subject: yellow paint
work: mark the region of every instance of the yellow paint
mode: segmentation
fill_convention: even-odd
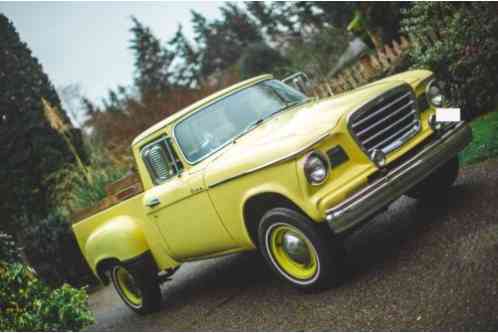
[[[116,277],[117,287],[121,290],[122,294],[129,302],[135,306],[140,306],[142,303],[142,297],[137,285],[132,275],[122,266],[118,266],[115,273]]]
[[[317,255],[313,247],[302,235],[298,230],[285,225],[281,225],[272,230],[270,237],[270,248],[274,259],[281,269],[285,271],[287,274],[296,279],[303,280],[307,280],[313,277],[317,273],[318,267],[318,262]],[[303,241],[305,241],[307,246],[310,257],[310,263],[306,265],[297,262],[290,258],[282,247],[283,235],[290,232],[295,235]]]
[[[133,141],[132,150],[146,192],[73,225],[82,251],[94,271],[99,261],[107,258],[130,259],[150,249],[160,270],[174,267],[185,261],[200,259],[255,248],[244,222],[243,209],[248,200],[264,193],[276,193],[288,198],[317,223],[324,222],[326,209],[340,202],[365,185],[369,176],[377,170],[350,135],[347,126],[347,117],[364,103],[390,89],[404,83],[410,84],[417,95],[423,93],[425,84],[432,73],[428,71],[418,70],[404,73],[381,80],[347,93],[320,100],[315,100],[280,113],[232,143],[197,164],[191,165],[186,161],[174,138],[174,126],[185,117],[224,96],[272,77],[267,75],[245,81],[206,98],[162,121],[144,132]],[[170,137],[184,168],[183,173],[155,187],[139,154],[143,146],[162,136]],[[336,145],[341,145],[349,157],[348,161],[333,169],[325,182],[319,186],[309,186],[303,172],[304,155],[315,149],[324,152]],[[422,128],[420,132],[401,147],[388,155],[388,163],[398,158],[432,133],[426,121],[433,110],[421,112]],[[146,207],[144,202],[153,197],[159,198],[161,204],[153,208]]]

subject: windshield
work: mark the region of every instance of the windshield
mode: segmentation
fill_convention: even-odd
[[[305,102],[308,98],[303,94],[281,82],[276,80],[267,80],[232,94],[220,100],[201,109],[179,123],[174,130],[176,139],[187,160],[192,163],[199,161],[218,150],[227,144],[250,130],[267,118],[291,106]]]

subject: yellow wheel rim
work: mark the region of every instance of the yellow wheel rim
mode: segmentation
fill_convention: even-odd
[[[140,306],[142,303],[142,296],[139,288],[134,278],[124,267],[119,266],[115,268],[115,279],[117,283],[117,286],[121,292],[122,296],[127,299],[130,304],[136,306]]]
[[[319,267],[316,251],[311,243],[304,234],[295,228],[285,224],[282,224],[270,229],[267,233],[267,242],[269,242],[270,255],[273,257],[274,261],[284,273],[297,280],[311,280],[316,274]],[[295,242],[295,244],[299,244],[299,257],[290,251],[288,243],[289,239]]]

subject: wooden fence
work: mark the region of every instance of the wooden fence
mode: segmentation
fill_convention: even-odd
[[[428,46],[438,40],[437,35],[431,35],[421,34],[416,36],[412,35],[408,37],[401,37],[399,41],[394,41],[377,50],[373,53],[361,57],[354,63],[344,68],[329,78],[315,78],[308,87],[308,94],[320,97],[329,97],[358,87],[395,73],[406,57],[409,49],[414,46],[422,44]]]

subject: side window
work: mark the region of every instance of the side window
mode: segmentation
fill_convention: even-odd
[[[168,139],[167,138],[163,138],[146,145],[141,152],[142,158],[148,170],[154,184],[158,185],[178,174],[181,170],[180,165],[175,153],[172,148]]]

